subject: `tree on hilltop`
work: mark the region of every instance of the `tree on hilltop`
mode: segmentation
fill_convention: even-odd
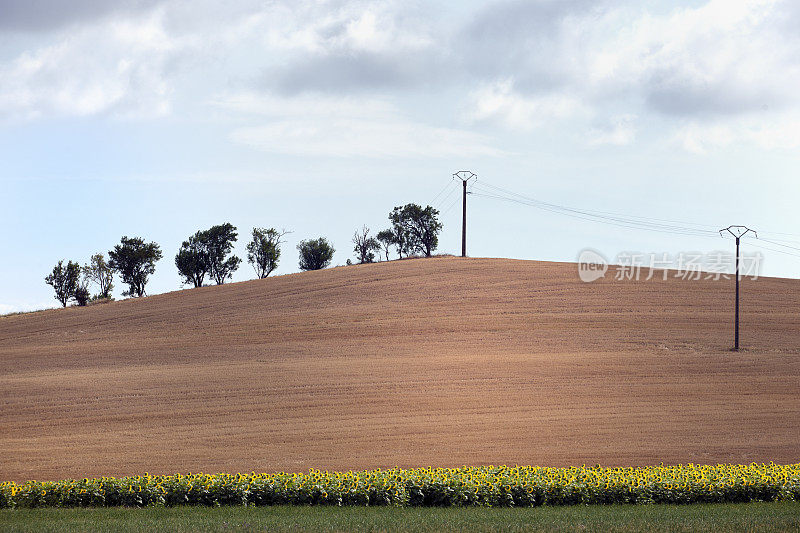
[[[88,289],[88,280],[86,280],[82,283],[79,283],[74,293],[73,297],[79,306],[86,306],[91,298],[90,293]]]
[[[376,238],[382,246],[387,261],[389,261],[389,252],[391,247],[395,242],[395,236],[391,229],[380,230],[376,236]]]
[[[119,274],[123,282],[130,288],[122,295],[141,297],[146,295],[145,288],[149,276],[155,272],[155,263],[162,258],[162,253],[159,245],[154,242],[146,243],[139,237],[130,238],[123,236],[120,243],[109,252],[108,266]]]
[[[182,279],[182,283],[191,284],[195,287],[201,287],[207,275],[219,285],[230,279],[241,263],[241,259],[234,255],[230,255],[237,237],[236,227],[229,223],[213,226],[207,230],[197,232],[187,240],[183,242],[175,258],[175,264]]]
[[[438,234],[443,226],[438,220],[439,211],[430,206],[423,208],[417,204],[410,203],[403,206],[395,207],[389,215],[392,226],[392,230],[399,242],[398,249],[404,251],[408,254],[419,253],[429,257],[438,246]]]
[[[329,265],[333,257],[335,250],[323,236],[319,238],[301,241],[297,246],[299,253],[299,269],[306,271],[322,269]]]
[[[375,259],[375,252],[381,250],[381,245],[375,237],[369,236],[369,228],[363,226],[361,231],[356,231],[352,240],[355,246],[354,251],[358,259],[359,263],[372,263]]]
[[[175,264],[182,279],[182,283],[191,284],[195,287],[200,287],[209,271],[208,257],[205,243],[203,239],[202,232],[198,232],[186,241],[183,242],[175,258]]]
[[[238,236],[236,231],[236,227],[229,223],[214,226],[202,233],[207,248],[209,272],[210,277],[219,285],[223,285],[226,279],[230,279],[241,263],[241,259],[234,255],[228,256],[231,252]]]
[[[78,287],[80,279],[81,271],[80,265],[76,262],[68,261],[66,267],[61,259],[49,275],[45,277],[45,282],[53,287],[55,291],[55,297],[65,308],[69,300],[73,298]]]
[[[398,225],[394,225],[388,229],[380,231],[377,237],[382,244],[385,250],[387,259],[388,261],[389,256],[388,254],[390,246],[395,246],[399,258],[402,259],[404,255],[409,255],[413,252],[410,247],[410,243],[404,229]]]
[[[284,242],[282,239],[288,232],[284,230],[280,232],[273,228],[266,229],[262,228],[254,228],[252,232],[252,241],[247,245],[248,257],[248,261],[253,267],[259,279],[265,278],[277,268],[280,257],[280,245]]]
[[[110,298],[113,287],[113,269],[106,263],[103,253],[98,253],[91,256],[89,263],[83,267],[83,273],[86,281],[96,284],[99,288],[99,292],[96,298]]]

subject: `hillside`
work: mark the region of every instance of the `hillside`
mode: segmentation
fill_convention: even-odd
[[[97,306],[0,317],[0,481],[187,471],[284,471],[402,466],[518,463],[549,465],[586,464],[622,465],[689,462],[800,462],[797,422],[800,411],[800,280],[765,278],[742,282],[742,352],[731,353],[733,282],[668,280],[580,282],[575,264],[491,259],[437,258],[362,265],[182,291]]]

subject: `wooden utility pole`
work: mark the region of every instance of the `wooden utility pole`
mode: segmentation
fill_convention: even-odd
[[[754,233],[757,238],[757,233],[753,230],[744,226],[730,226],[719,231],[721,236],[724,232],[730,233],[735,239],[736,248],[735,265],[735,323],[734,346],[733,350],[738,352],[739,348],[739,284],[740,244],[740,239],[749,232]]]
[[[461,256],[466,258],[466,240],[467,218],[467,182],[473,178],[477,180],[477,175],[469,171],[460,171],[453,174],[454,178],[461,179],[463,187],[462,222],[462,251]]]

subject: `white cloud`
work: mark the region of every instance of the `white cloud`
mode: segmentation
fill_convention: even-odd
[[[435,41],[428,28],[416,21],[414,25],[403,24],[404,19],[398,10],[403,8],[403,3],[391,4],[384,2],[371,4],[366,7],[344,13],[345,21],[345,30],[333,41],[337,48],[348,50],[357,50],[373,52],[395,52],[399,49],[414,51],[421,50],[433,45]]]
[[[269,152],[308,156],[347,157],[445,157],[469,154],[495,156],[503,154],[502,150],[492,146],[489,138],[469,131],[428,125],[414,121],[401,113],[397,107],[386,100],[343,98],[306,95],[287,98],[267,97],[245,94],[220,99],[215,102],[217,106],[249,115],[260,115],[260,124],[239,127],[230,134],[234,141]]]
[[[394,1],[371,2],[352,1],[334,4],[326,3],[275,4],[248,19],[246,26],[256,45],[291,60],[266,60],[257,85],[267,91],[276,91],[288,95],[310,92],[345,93],[378,90],[393,92],[409,86],[424,85],[434,79],[442,63],[443,43],[430,24],[406,3]]]
[[[491,80],[512,80],[517,90],[524,94],[567,94],[595,107],[623,98],[632,102],[639,97],[656,110],[667,114],[738,113],[765,104],[797,103],[799,97],[794,89],[800,82],[800,36],[790,22],[800,20],[790,0],[712,0],[698,7],[674,9],[665,14],[651,14],[646,9],[600,2],[592,6],[576,0],[570,2],[505,2],[484,11],[471,28],[477,37],[464,48],[465,62],[474,67],[472,72]],[[488,17],[490,24],[484,25],[483,20]]]
[[[512,80],[503,80],[485,86],[471,93],[468,98],[467,120],[474,122],[486,121],[499,123],[513,129],[529,130],[555,120],[566,119],[588,113],[582,103],[573,97],[556,93],[537,96],[525,96],[515,91]]]
[[[594,146],[603,145],[609,145],[622,146],[631,144],[634,140],[636,136],[636,117],[633,115],[622,115],[624,116],[614,118],[610,124],[600,127],[593,128],[589,133],[589,144]]]
[[[750,145],[766,150],[795,150],[800,148],[800,112],[796,111],[788,114],[767,113],[742,117],[728,117],[710,121],[692,121],[679,128],[672,139],[679,146],[692,153],[703,154],[736,145]]]
[[[616,66],[607,70],[612,77],[597,79],[598,83],[614,84],[617,80],[642,96],[651,108],[667,115],[690,116],[746,113],[767,104],[773,107],[798,104],[797,94],[793,89],[800,81],[798,58],[800,43],[796,35],[786,31],[782,24],[782,9],[787,3],[774,0],[713,0],[700,7],[691,9],[680,9],[664,17],[642,16],[632,21],[629,29],[607,43],[596,57]]]
[[[0,31],[7,30],[19,32],[28,32],[45,31],[101,19],[120,12],[134,12],[147,9],[161,0],[129,0],[112,2],[107,0],[71,0],[67,3],[63,0],[4,0],[2,7],[2,15],[0,19]]]
[[[357,1],[343,2],[273,2],[255,7],[233,24],[237,31],[232,32],[221,30],[231,42],[251,41],[276,51],[293,52],[320,55],[361,52],[396,52],[400,50],[419,50],[435,44],[434,31],[420,19],[411,15],[417,8],[409,9],[408,3],[393,1]]]
[[[315,116],[306,110],[236,130],[235,140],[273,151],[276,142],[292,153],[450,153],[458,146],[470,146],[482,153],[497,153],[484,137],[448,126],[458,117],[468,124],[491,123],[516,131],[533,131],[541,127],[570,129],[591,145],[629,145],[659,124],[661,138],[682,137],[681,145],[695,151],[737,142],[752,142],[764,147],[787,146],[773,131],[794,132],[793,124],[776,113],[760,118],[747,135],[727,130],[740,126],[724,117],[751,117],[765,106],[793,117],[800,108],[800,35],[800,11],[791,0],[711,0],[697,6],[648,11],[641,3],[565,0],[495,2],[481,7],[466,26],[450,11],[396,0],[307,2],[241,0],[224,8],[211,0],[137,0],[133,9],[110,10],[86,0],[85,5],[104,13],[43,36],[37,45],[0,64],[0,117],[91,116],[160,117],[170,113],[175,102],[194,117],[209,94],[254,90],[290,107],[295,96],[307,95],[304,104],[327,107]],[[427,125],[412,123],[397,104],[373,113],[336,113],[337,107],[357,94],[368,106],[398,101],[412,90],[414,103],[429,107]],[[393,143],[379,151],[377,139]],[[624,116],[637,116],[636,123],[620,121]],[[319,94],[338,95],[335,99],[319,100]]]
[[[564,3],[505,2],[486,8],[469,28],[477,38],[463,50],[464,60],[483,84],[465,98],[470,120],[489,120],[516,131],[558,125],[585,130],[588,144],[628,144],[636,139],[637,127],[620,116],[638,116],[639,129],[660,126],[657,136],[670,138],[677,131],[683,147],[695,151],[736,142],[752,142],[766,149],[790,145],[785,136],[795,129],[792,117],[800,107],[800,34],[796,31],[800,10],[788,0],[712,0],[699,6],[678,8],[656,15],[637,5],[599,3],[589,6],[578,0]],[[764,108],[785,113],[760,114],[757,120],[751,118]]]
[[[169,112],[171,87],[167,79],[168,64],[188,43],[170,37],[164,30],[161,9],[134,19],[123,19],[59,34],[53,43],[20,54],[10,64],[0,65],[0,116],[25,119],[54,116],[84,116],[105,113],[127,117],[145,117],[160,116]]]
[[[398,1],[291,2],[287,0],[266,3],[244,0],[223,8],[211,0],[139,0],[135,10],[109,9],[101,18],[92,13],[76,15],[75,26],[43,34],[35,41],[18,40],[28,47],[9,60],[0,59],[0,116],[28,119],[56,116],[83,116],[107,113],[117,116],[160,117],[170,112],[174,101],[197,103],[194,97],[230,89],[257,86],[263,90],[294,94],[309,91],[331,91],[341,93],[377,88],[389,91],[430,78],[430,60],[423,60],[422,55],[438,49],[434,30],[418,9]]]

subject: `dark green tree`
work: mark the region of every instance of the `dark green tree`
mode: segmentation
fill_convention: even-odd
[[[297,246],[299,253],[299,269],[306,271],[322,269],[329,265],[333,257],[335,250],[323,236],[317,239],[303,240]]]
[[[99,288],[99,292],[96,298],[110,298],[113,287],[113,270],[106,262],[103,253],[97,253],[92,256],[89,263],[83,267],[83,273],[86,281],[96,284]]]
[[[46,283],[52,286],[55,291],[55,298],[65,307],[70,299],[74,297],[80,281],[81,269],[79,264],[75,262],[69,261],[65,267],[62,260],[60,260],[49,275],[45,279]]]
[[[399,242],[398,249],[404,251],[408,254],[419,253],[429,258],[438,245],[438,233],[442,230],[442,225],[438,220],[439,211],[430,206],[423,208],[417,204],[410,203],[404,206],[395,207],[389,215],[392,226],[392,230]]]
[[[203,232],[198,232],[186,241],[183,242],[175,258],[175,264],[182,279],[182,283],[191,284],[195,287],[201,287],[205,277],[209,271],[209,266],[207,248],[203,238]]]
[[[149,276],[155,272],[155,263],[162,258],[162,253],[159,245],[154,242],[146,243],[139,237],[130,238],[123,236],[120,243],[109,252],[108,266],[119,274],[123,282],[130,288],[122,294],[126,296],[135,296],[140,297],[146,295],[145,288]]]
[[[252,232],[252,241],[247,245],[248,261],[253,267],[259,279],[265,278],[278,267],[280,256],[280,246],[283,242],[282,238],[289,232],[284,230],[280,232],[273,228],[266,229],[262,228],[254,228]]]
[[[369,228],[363,226],[361,231],[356,231],[352,241],[354,244],[354,251],[359,262],[360,263],[372,263],[375,259],[375,252],[381,250],[381,245],[375,237],[369,237]]]
[[[229,223],[217,225],[201,233],[202,239],[206,246],[208,265],[208,271],[211,278],[219,285],[223,285],[226,279],[230,279],[241,263],[241,259],[234,255],[229,256],[238,237],[236,227]]]
[[[84,284],[77,287],[74,294],[74,298],[79,306],[86,306],[90,299],[91,298],[90,293],[86,284]]]

